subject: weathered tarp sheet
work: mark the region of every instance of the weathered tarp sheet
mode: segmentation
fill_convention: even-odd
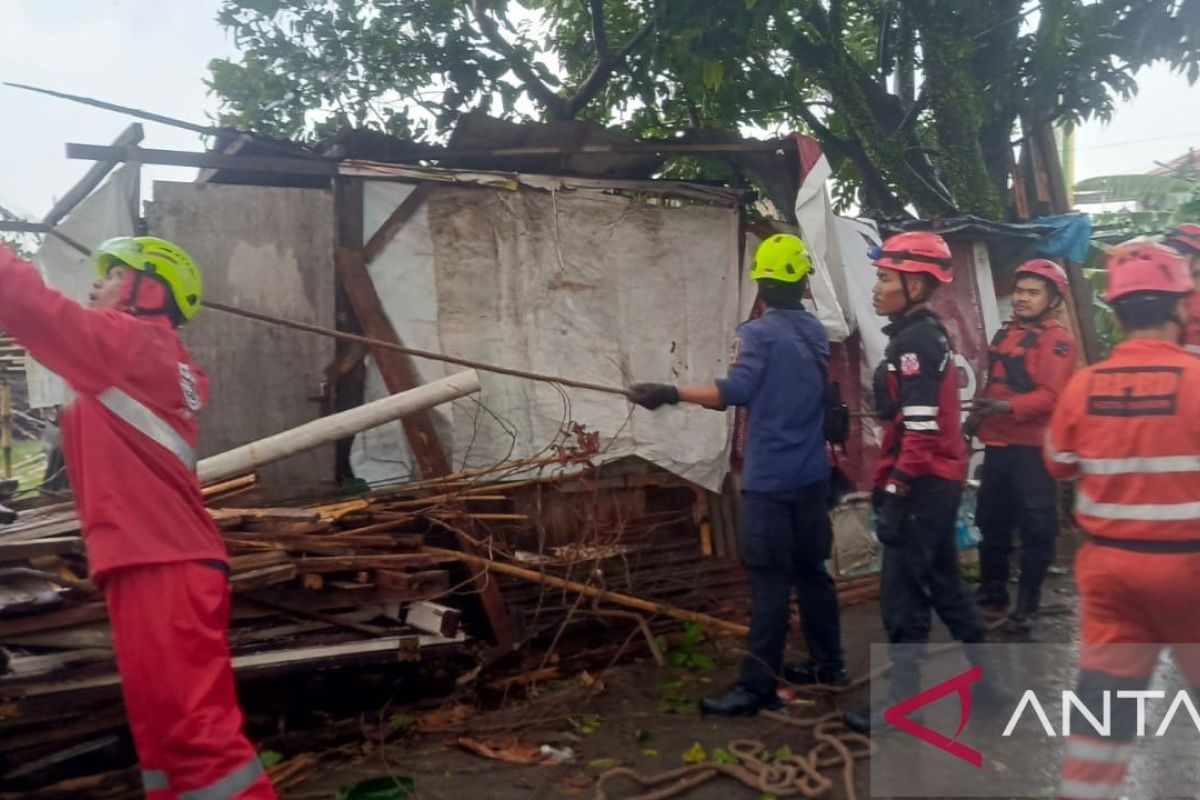
[[[669,208],[596,192],[545,192],[437,187],[369,268],[385,310],[403,343],[484,362],[619,387],[637,381],[702,382],[725,374],[741,293],[738,275],[738,218],[735,209],[698,206]],[[436,410],[434,424],[455,468],[479,467],[538,454],[571,420],[583,423],[609,443],[602,461],[636,454],[702,486],[716,490],[728,467],[729,415],[692,407],[671,408],[654,413],[632,408],[622,397],[485,373],[480,397]],[[352,465],[358,477],[374,482],[413,474],[413,459],[399,422],[359,435],[352,450]],[[366,182],[364,235],[369,239],[414,187],[385,181]],[[421,360],[415,362],[419,381],[433,380],[456,368]],[[377,368],[368,370],[366,400],[386,392]]]
[[[132,235],[135,229],[134,210],[140,179],[140,169],[138,164],[126,164],[115,170],[104,184],[77,205],[57,228],[68,237],[88,247],[93,247],[109,238],[124,235]],[[46,283],[79,302],[86,302],[90,288],[97,276],[89,258],[54,236],[46,236],[34,259]],[[45,408],[64,404],[66,400],[66,386],[62,379],[30,358],[26,367],[30,408]]]

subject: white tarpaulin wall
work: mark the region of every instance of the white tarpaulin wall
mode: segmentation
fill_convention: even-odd
[[[134,215],[140,180],[139,166],[126,164],[117,169],[102,186],[78,204],[58,227],[63,234],[85,246],[94,247],[108,238],[133,234],[135,227]],[[89,257],[54,236],[46,236],[34,259],[46,283],[78,302],[85,303],[96,274]],[[30,408],[45,408],[64,404],[66,400],[66,387],[63,380],[30,358],[26,367]]]
[[[546,192],[438,187],[369,268],[386,313],[404,343],[488,363],[620,387],[636,381],[705,382],[726,372],[732,334],[739,319],[738,214],[734,208],[701,207],[663,208],[597,192]],[[704,487],[717,490],[727,468],[731,416],[693,407],[636,412],[619,396],[554,386],[495,374],[483,374],[482,408],[470,399],[436,411],[434,423],[455,468],[486,466],[539,453],[569,421],[577,421],[602,435],[608,459],[636,454]],[[356,476],[374,482],[413,474],[413,460],[399,422],[357,436],[351,457]],[[365,195],[365,236],[368,240],[411,191],[412,185],[368,180]],[[417,360],[417,379],[423,382],[448,374],[445,365]],[[387,393],[377,369],[368,370],[367,401]]]

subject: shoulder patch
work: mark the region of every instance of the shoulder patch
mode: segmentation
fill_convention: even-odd
[[[200,411],[202,404],[200,398],[195,376],[188,364],[180,362],[178,365],[181,393],[182,392],[187,409],[194,413]]]
[[[729,359],[731,365],[737,363],[741,350],[741,341],[740,337],[735,336],[732,342]]]
[[[920,362],[917,354],[913,352],[903,353],[900,357],[900,370],[901,374],[907,377],[915,376],[920,374]]]
[[[1053,351],[1054,355],[1062,357],[1067,355],[1070,351],[1071,347],[1069,341],[1060,341],[1054,344]]]

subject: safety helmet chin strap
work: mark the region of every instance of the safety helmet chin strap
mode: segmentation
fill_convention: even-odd
[[[914,308],[925,303],[930,299],[927,295],[924,299],[913,299],[909,286],[910,273],[900,272],[899,274],[904,295],[905,301],[905,306],[897,316],[901,317],[905,316]],[[926,282],[923,278],[921,282]],[[928,283],[925,284],[929,287]]]
[[[149,278],[143,273],[139,271],[133,271],[133,278],[127,301],[127,312],[134,316],[141,317],[168,316],[173,325],[177,324],[177,315],[174,307],[171,302],[169,290],[159,282]],[[139,294],[145,279],[162,289],[164,298],[162,306],[150,308],[139,306]]]

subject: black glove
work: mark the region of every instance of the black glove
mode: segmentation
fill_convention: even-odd
[[[897,494],[881,493],[875,508],[876,512],[876,538],[885,546],[895,546],[903,544],[902,525],[908,510],[908,498]]]
[[[983,423],[983,417],[976,412],[972,412],[968,416],[962,428],[964,434],[968,439],[975,437]]]
[[[673,405],[680,402],[678,387],[668,384],[643,383],[634,385],[628,389],[627,396],[630,401],[649,410],[655,410],[664,405]]]

